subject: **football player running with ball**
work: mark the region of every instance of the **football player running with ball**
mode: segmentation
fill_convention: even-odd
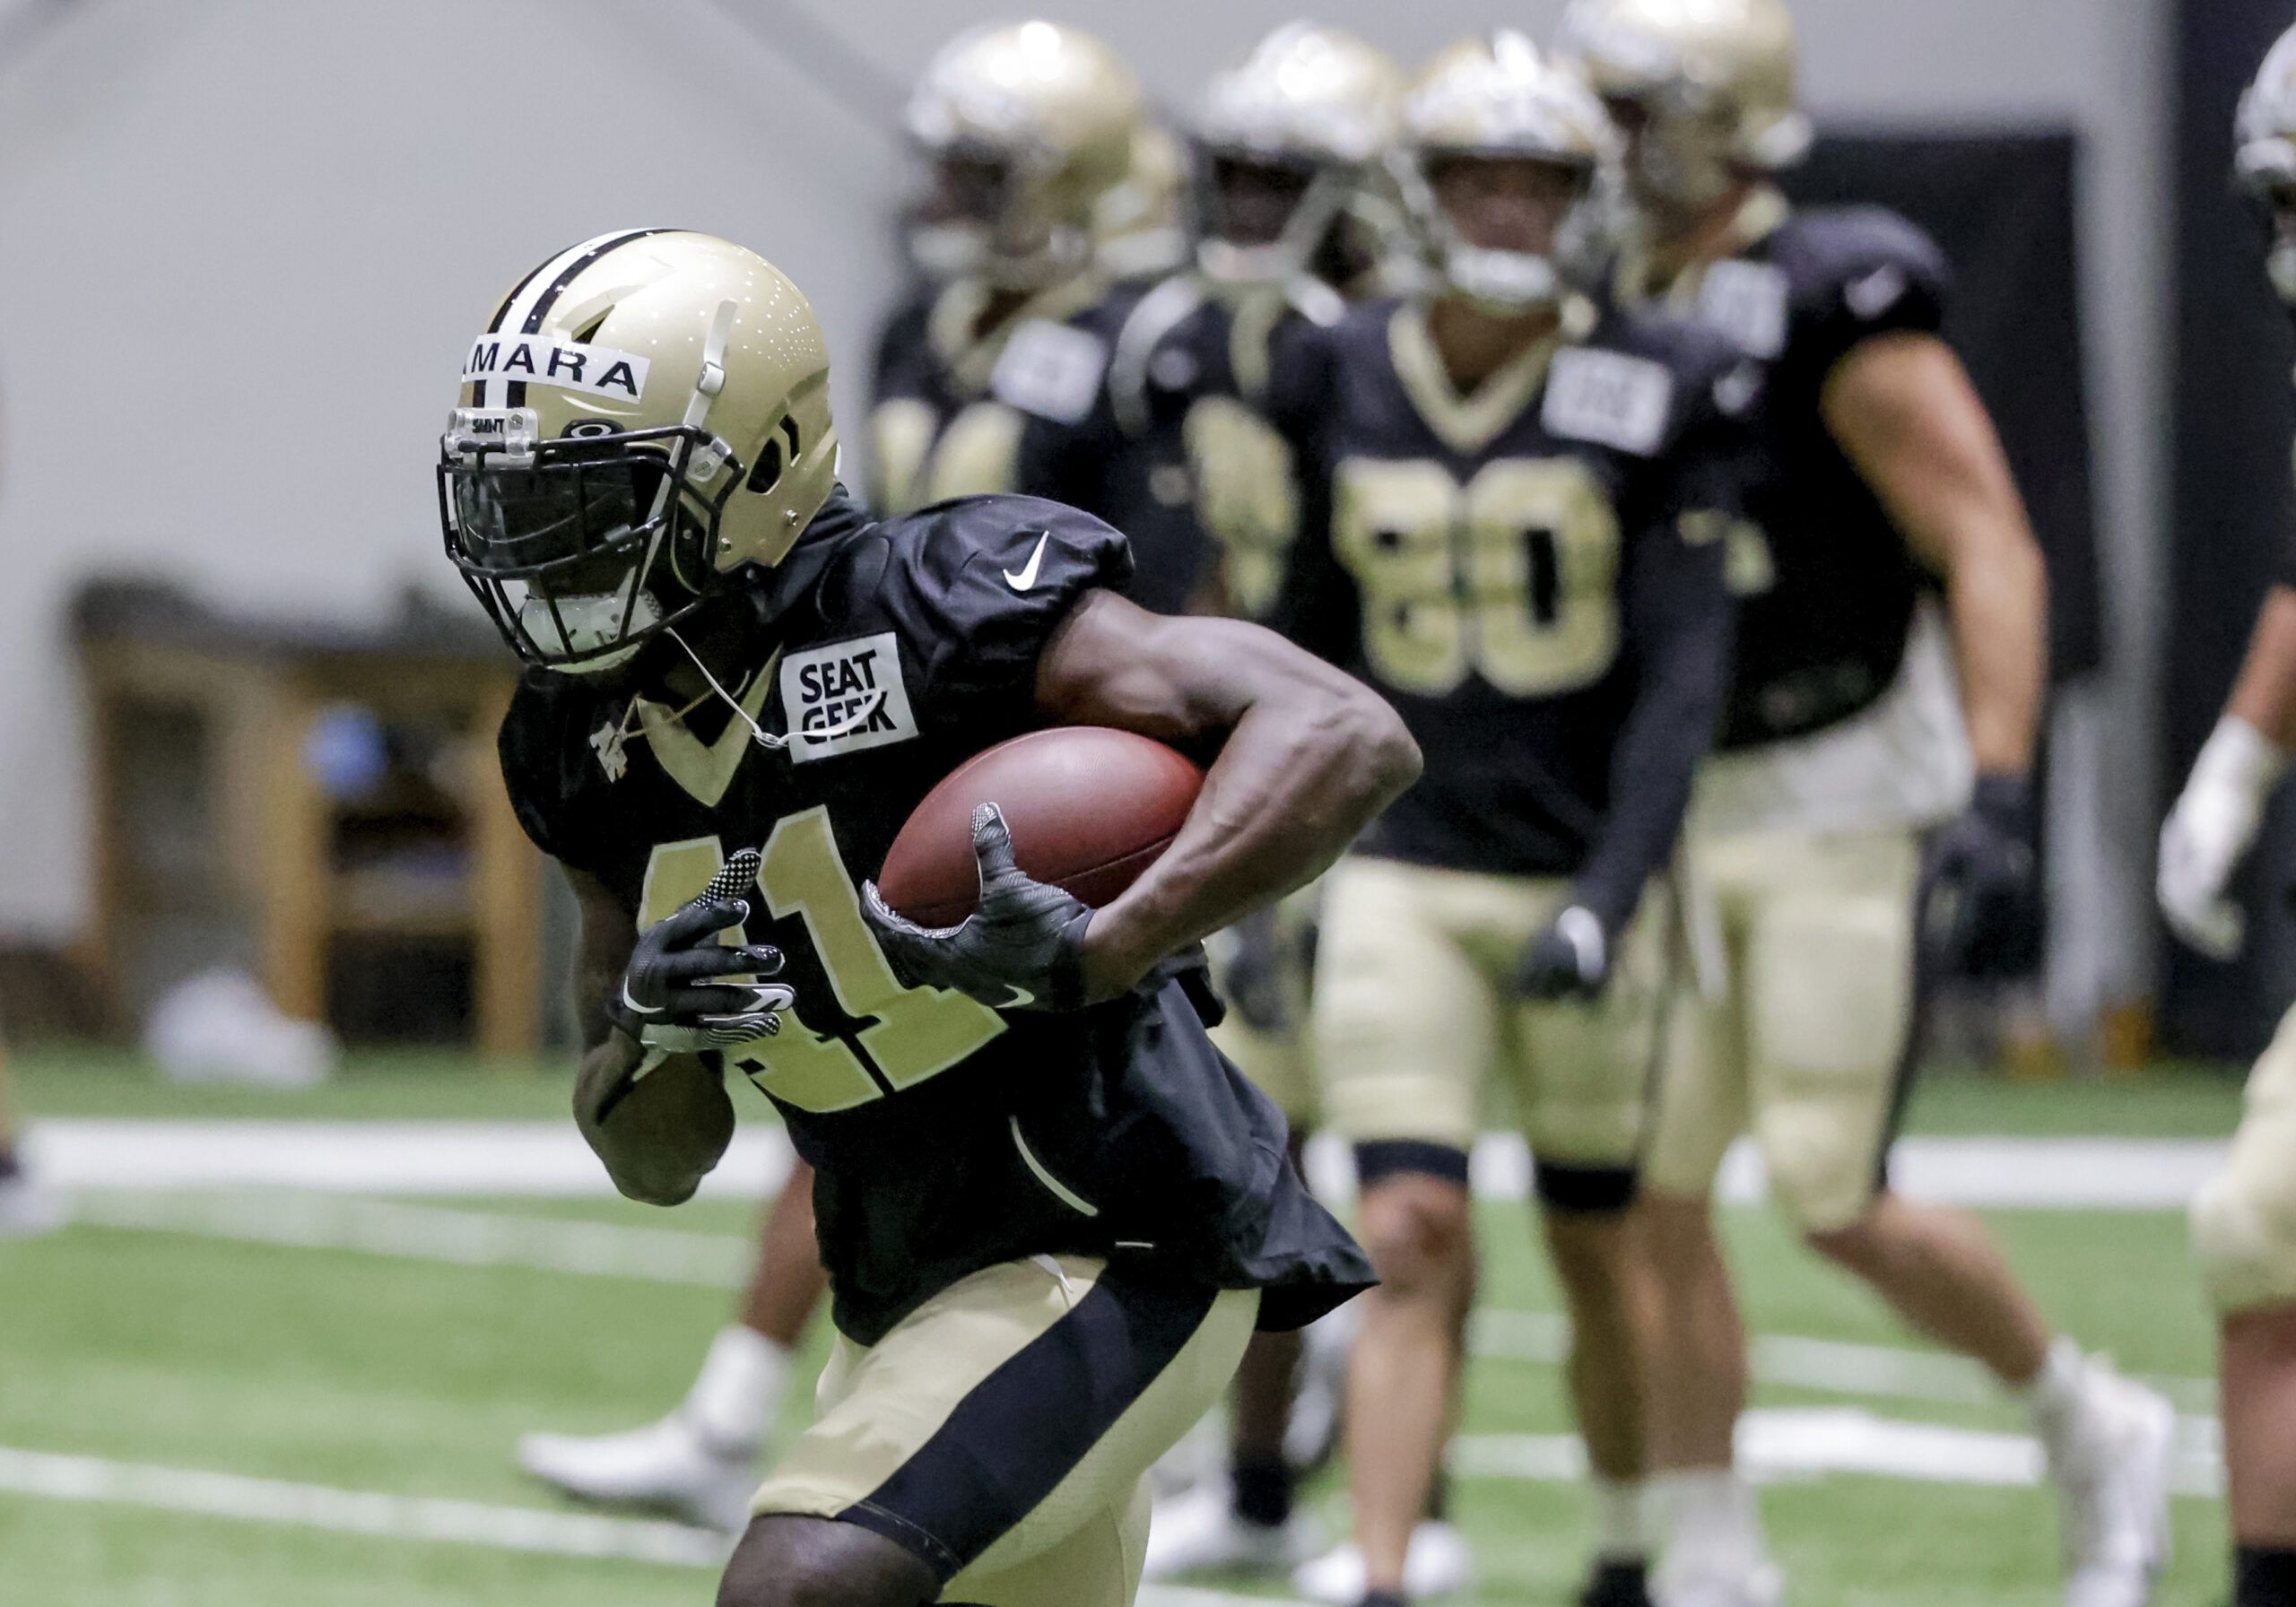
[[[1144,222],[1143,168],[1159,150],[1134,75],[1102,42],[1074,28],[1041,22],[969,30],[939,52],[916,86],[904,115],[926,174],[926,191],[908,219],[912,248],[933,284],[890,322],[878,353],[873,448],[880,511],[901,512],[952,495],[1017,492],[1049,496],[1118,523],[1155,563],[1136,569],[1127,594],[1171,612],[1186,596],[1199,543],[1135,492],[1118,506],[1117,492],[1143,483],[1107,452],[1078,453],[1076,416],[1103,417],[1109,327],[1138,296],[1109,289],[1107,230]],[[530,1474],[579,1500],[670,1511],[697,1524],[737,1529],[746,1523],[758,1461],[778,1416],[796,1351],[824,1294],[811,1211],[813,1171],[801,1159],[761,1222],[759,1253],[738,1318],[716,1334],[686,1398],[665,1418],[634,1430],[596,1437],[530,1433],[518,1445],[518,1463]],[[1173,547],[1185,573],[1167,581]]]
[[[1535,1156],[1544,1237],[1573,1318],[1569,1386],[1602,1493],[1598,1567],[1586,1599],[1605,1605],[1642,1600],[1640,1349],[1626,1241],[1670,922],[1645,888],[1667,864],[1726,678],[1730,614],[1721,538],[1735,516],[1739,430],[1730,415],[1752,399],[1740,358],[1719,339],[1664,319],[1604,316],[1569,291],[1561,260],[1587,228],[1596,170],[1612,154],[1613,132],[1591,92],[1521,34],[1504,31],[1460,42],[1438,56],[1406,98],[1396,169],[1438,283],[1430,295],[1358,308],[1329,333],[1323,404],[1296,447],[1310,502],[1276,616],[1284,630],[1387,693],[1426,752],[1426,773],[1326,879],[1313,1006],[1315,1058],[1329,1125],[1356,1145],[1361,1226],[1383,1283],[1365,1301],[1351,1367],[1346,1436],[1366,1602],[1391,1607],[1409,1592],[1407,1559],[1455,1412],[1474,1264],[1467,1164],[1489,1077],[1505,1080]]]
[[[2245,1116],[2224,1168],[2198,1195],[2191,1213],[2195,1248],[2219,1317],[2224,1457],[2235,1555],[2234,1607],[2296,1607],[2296,1440],[2287,1427],[2296,1420],[2296,1015],[2290,1016],[2250,1074]],[[2197,950],[2223,960],[2238,955],[2244,937],[2242,910],[2226,897],[2227,884],[2260,830],[2266,805],[2296,748],[2296,549],[2290,552],[2264,603],[2244,666],[2218,725],[2204,748],[2162,832],[2159,870],[2159,900],[2173,931]],[[2267,215],[2273,232],[2268,274],[2283,300],[2296,307],[2296,29],[2276,42],[2239,109],[2237,176]]]
[[[1976,1220],[1895,1194],[1885,1168],[1911,1063],[1918,951],[1967,975],[2017,964],[2031,930],[2030,770],[2045,660],[2042,564],[1992,424],[1939,329],[1945,270],[1931,243],[1901,219],[1878,210],[1795,213],[1771,183],[1810,138],[1796,103],[1793,22],[1779,0],[1578,0],[1564,17],[1563,48],[1582,64],[1628,140],[1614,299],[1694,315],[1767,368],[1756,422],[1764,469],[1733,540],[1733,585],[1743,595],[1735,674],[1718,757],[1701,777],[1689,827],[1689,868],[1715,963],[1681,998],[1649,1153],[1644,1207],[1663,1309],[1653,1368],[1653,1448],[1674,1523],[1662,1592],[1672,1607],[1763,1607],[1779,1596],[1747,1486],[1733,1471],[1733,1429],[1745,1396],[1745,1340],[1709,1218],[1712,1184],[1730,1142],[1749,1130],[1762,1151],[1773,1197],[1815,1251],[1860,1278],[1921,1333],[1979,1360],[2029,1407],[2065,1504],[2068,1607],[2135,1607],[2162,1559],[2170,1409],[2052,1333]]]
[[[1411,738],[1379,699],[1265,631],[1222,621],[1157,619],[1113,595],[1129,563],[1116,531],[1060,505],[1015,497],[963,499],[905,520],[874,521],[838,489],[823,337],[803,295],[754,254],[699,233],[636,229],[570,247],[517,282],[473,346],[438,468],[448,554],[529,669],[500,736],[505,778],[522,825],[565,868],[579,899],[587,1048],[574,1096],[578,1125],[625,1194],[665,1205],[689,1197],[731,1140],[730,1066],[768,1095],[816,1173],[818,1230],[838,1333],[813,1423],[761,1490],[719,1594],[726,1607],[1123,1604],[1132,1599],[1144,1544],[1145,1468],[1221,1394],[1253,1329],[1309,1322],[1369,1282],[1364,1256],[1283,1165],[1282,1117],[1211,1048],[1182,953],[1205,935],[1317,873],[1418,769]],[[1096,911],[1017,871],[1001,814],[978,812],[983,905],[954,928],[921,930],[884,908],[867,882],[916,804],[965,758],[1013,734],[1060,723],[1116,725],[1192,748],[1210,762],[1200,801],[1167,851],[1127,891]]]

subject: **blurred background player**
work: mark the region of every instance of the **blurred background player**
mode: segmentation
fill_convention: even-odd
[[[1112,233],[1118,259],[1154,259],[1159,195],[1175,191],[1170,147],[1150,131],[1142,89],[1129,68],[1099,39],[1065,24],[1032,21],[970,31],[941,50],[918,83],[906,110],[907,132],[926,165],[926,193],[906,220],[911,254],[928,282],[880,335],[872,421],[875,505],[889,515],[960,495],[1026,491],[1047,495],[1043,469],[1030,465],[1031,420],[1073,427],[1086,419],[1102,398],[1113,331],[1126,307],[1104,305],[1115,277],[1102,252]]]
[[[2245,1115],[2225,1167],[2194,1202],[2194,1248],[2219,1316],[2223,1440],[2229,1511],[2235,1545],[2233,1607],[2296,1607],[2296,1014],[2291,1014],[2252,1071]],[[2246,937],[2241,909],[2226,896],[2227,883],[2259,833],[2266,803],[2296,750],[2296,549],[2292,549],[2266,597],[2239,680],[2164,828],[2160,847],[2159,898],[2170,927],[2187,942],[2221,960],[2237,956]],[[2296,306],[2296,29],[2276,42],[2240,105],[2236,133],[2238,178],[2266,214],[2272,230],[2269,276],[2282,300]]]
[[[13,1111],[10,1105],[5,1047],[0,1045],[0,1238],[34,1236],[61,1225],[65,1216],[59,1200],[50,1192],[38,1186],[27,1170],[16,1146]]]
[[[1191,488],[1190,517],[1207,540],[1144,543],[1143,561],[1187,564],[1187,573],[1156,587],[1196,611],[1262,620],[1272,607],[1300,522],[1296,468],[1282,424],[1320,401],[1311,391],[1322,370],[1308,335],[1337,321],[1350,295],[1375,288],[1400,221],[1379,195],[1403,90],[1402,74],[1382,52],[1340,30],[1296,22],[1274,30],[1211,82],[1191,123],[1194,261],[1135,301],[1117,339],[1109,381],[1111,405],[1091,451],[1143,454],[1150,462],[1130,484]],[[1297,1474],[1331,1447],[1350,1320],[1344,1307],[1307,1334],[1257,1334],[1238,1378],[1227,1478],[1205,1480],[1158,1507],[1145,1576],[1159,1579],[1205,1569],[1291,1569],[1317,1548],[1317,1533],[1292,1500]],[[1214,1041],[1285,1110],[1295,1164],[1315,1114],[1304,1038],[1315,890],[1308,888],[1223,934],[1210,946],[1221,991],[1231,1010]],[[1171,509],[1152,499],[1149,507],[1105,512],[1127,532],[1169,522]]]
[[[2031,762],[2045,660],[2043,567],[1992,424],[1940,329],[1945,268],[1926,238],[1886,212],[1791,213],[1770,177],[1804,153],[1810,128],[1796,105],[1793,22],[1779,0],[1579,0],[1565,16],[1564,42],[1605,99],[1628,143],[1614,297],[1695,316],[1768,366],[1758,420],[1763,473],[1732,544],[1733,585],[1743,597],[1735,676],[1718,757],[1700,777],[1690,832],[1690,870],[1722,986],[1683,991],[1650,1151],[1644,1204],[1661,1308],[1653,1369],[1653,1448],[1674,1525],[1662,1588],[1669,1607],[1759,1607],[1779,1595],[1747,1485],[1733,1472],[1733,1428],[1745,1399],[1746,1343],[1709,1216],[1712,1183],[1730,1142],[1750,1128],[1765,1159],[1772,1194],[1814,1250],[1862,1279],[1914,1328],[1979,1360],[2029,1406],[2064,1500],[2070,1607],[2135,1607],[2163,1558],[2170,1407],[2055,1337],[1974,1218],[1904,1199],[1888,1188],[1886,1161],[1911,1066],[1918,939],[1933,962],[1971,975],[2014,967],[2031,919]]]
[[[1408,1556],[1452,1423],[1475,1264],[1468,1166],[1488,1077],[1507,1081],[1534,1156],[1545,1240],[1572,1319],[1568,1384],[1601,1494],[1596,1571],[1584,1599],[1605,1607],[1643,1602],[1642,1395],[1627,1232],[1665,965],[1666,917],[1644,908],[1646,883],[1668,862],[1726,679],[1729,621],[1722,534],[1735,516],[1730,409],[1746,403],[1737,354],[1702,332],[1660,319],[1603,317],[1567,288],[1564,261],[1588,222],[1596,171],[1613,153],[1613,134],[1591,92],[1518,32],[1460,41],[1435,58],[1406,99],[1396,169],[1438,281],[1427,296],[1359,308],[1332,331],[1325,400],[1298,446],[1311,502],[1276,617],[1301,640],[1386,692],[1421,741],[1426,772],[1327,877],[1313,1004],[1317,1065],[1329,1123],[1356,1146],[1361,1230],[1384,1281],[1367,1298],[1350,1369],[1346,1433],[1364,1603],[1390,1607],[1409,1594]]]

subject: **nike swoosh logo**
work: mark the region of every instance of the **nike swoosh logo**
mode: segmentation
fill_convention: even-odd
[[[1026,565],[1017,572],[1010,569],[1004,571],[1004,578],[1014,592],[1025,592],[1032,588],[1037,580],[1049,534],[1048,530],[1041,534]]]
[[[997,1008],[1009,1010],[1024,1008],[1035,1003],[1035,995],[1030,991],[1016,985],[1007,984],[1012,996]]]

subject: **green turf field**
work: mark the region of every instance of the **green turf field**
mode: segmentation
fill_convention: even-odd
[[[0,1244],[0,1490],[67,1485],[90,1500],[0,1492],[0,1602],[16,1607],[639,1607],[711,1600],[706,1568],[577,1555],[599,1531],[544,1519],[523,1552],[500,1548],[535,1514],[563,1512],[510,1467],[510,1444],[527,1428],[609,1430],[655,1417],[683,1390],[741,1264],[749,1207],[704,1202],[668,1214],[616,1202],[472,1198],[405,1204],[394,1254],[267,1246],[219,1236],[213,1200],[143,1201],[131,1228],[99,1197],[91,1222],[29,1244]],[[2040,1607],[2057,1599],[2051,1504],[2043,1490],[1836,1472],[1774,1486],[1766,1498],[1775,1540],[1803,1607]],[[1576,1487],[1505,1472],[1565,1429],[1556,1369],[1540,1356],[1554,1303],[1517,1207],[1485,1209],[1487,1323],[1470,1382],[1457,1511],[1481,1549],[1483,1603],[1561,1603],[1581,1564],[1581,1505]],[[2173,1213],[2090,1216],[2034,1212],[1992,1217],[2048,1311],[2131,1370],[2187,1380],[2185,1410],[2205,1412],[2210,1336]],[[482,1069],[422,1055],[358,1062],[335,1087],[291,1098],[161,1088],[136,1064],[94,1055],[24,1055],[16,1092],[31,1116],[554,1117],[561,1086],[535,1069]],[[2164,1073],[2123,1084],[2004,1087],[1968,1076],[1932,1081],[1914,1125],[1935,1134],[2213,1135],[2230,1131],[2236,1088],[2205,1072]],[[1733,1212],[1727,1226],[1758,1332],[1903,1350],[1909,1344],[1868,1301],[1813,1265],[1758,1212]],[[693,1239],[637,1275],[441,1263],[423,1229],[508,1217],[531,1247],[602,1224],[673,1229]],[[1898,1423],[2008,1435],[2017,1414],[1916,1365],[1908,1386],[1840,1394],[1780,1363],[1757,1397],[1769,1409],[1860,1410]],[[2156,1601],[2196,1607],[2222,1599],[2221,1513],[2212,1499],[2179,1502],[2180,1559]],[[793,1389],[784,1432],[803,1425],[804,1390]],[[291,1196],[251,1207],[291,1216],[309,1203]],[[1337,1519],[1340,1492],[1326,1480],[1318,1499]],[[262,1484],[203,1482],[191,1473],[237,1474]],[[497,1544],[438,1537],[476,1528]]]

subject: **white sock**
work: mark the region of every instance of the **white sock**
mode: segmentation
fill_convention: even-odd
[[[1631,1562],[1646,1560],[1651,1549],[1647,1483],[1641,1480],[1613,1481],[1596,1475],[1591,1479],[1595,1517],[1595,1555],[1598,1562]]]
[[[2060,1336],[2051,1342],[2039,1370],[2031,1380],[2016,1392],[2035,1420],[2043,1422],[2061,1420],[2079,1405],[2089,1374],[2088,1360],[2074,1340]]]
[[[687,1416],[709,1446],[728,1455],[754,1455],[770,1429],[787,1385],[791,1359],[790,1351],[744,1325],[732,1325],[718,1332],[683,1406]]]
[[[1675,1557],[1718,1559],[1738,1564],[1752,1564],[1767,1556],[1752,1487],[1732,1468],[1681,1471],[1659,1475],[1655,1481],[1669,1524],[1669,1552]]]

